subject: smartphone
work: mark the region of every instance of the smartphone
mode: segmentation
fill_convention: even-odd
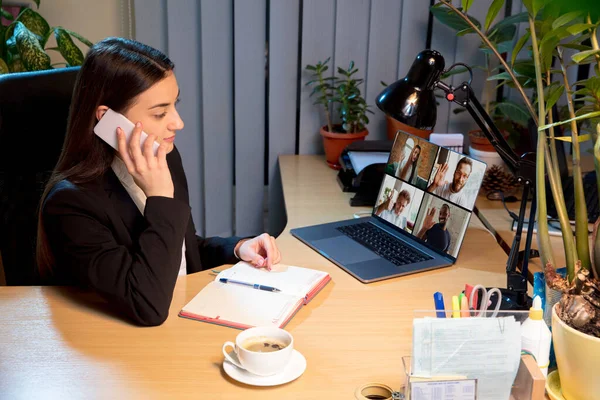
[[[108,109],[104,115],[96,125],[94,128],[94,133],[112,147],[118,151],[117,127],[121,127],[125,134],[127,143],[128,145],[135,126],[132,122],[128,120],[125,116],[110,109]],[[142,131],[140,139],[141,148],[143,153],[143,146],[148,136],[145,132]],[[159,145],[156,141],[153,144],[153,152],[156,157]]]

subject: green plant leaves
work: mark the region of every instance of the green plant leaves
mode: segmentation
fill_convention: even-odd
[[[540,10],[541,10],[548,1],[549,0],[522,0],[523,4],[526,8],[531,16],[535,18]]]
[[[18,20],[15,25],[14,34],[16,46],[23,64],[28,71],[32,71],[50,69],[50,58],[44,51],[40,44],[36,35],[27,29],[25,25]]]
[[[565,87],[557,82],[553,82],[551,85],[544,88],[544,98],[546,101],[546,110],[550,110],[556,103],[560,98],[564,92]]]
[[[490,41],[494,44],[506,42],[508,41],[512,42],[516,32],[516,25],[506,25],[499,28],[494,28],[488,37]]]
[[[20,58],[21,57],[13,57],[11,62],[8,65],[11,73],[26,72],[27,70],[23,64]]]
[[[5,74],[10,72],[8,65],[6,64],[4,60],[0,58],[0,74]]]
[[[589,78],[575,83],[574,82],[573,86],[582,86],[584,87],[578,90],[573,93],[575,95],[580,95],[591,96],[594,98],[594,102],[598,103],[600,106],[600,76],[593,76]]]
[[[524,46],[525,44],[529,39],[531,35],[529,30],[527,30],[523,36],[518,40],[512,52],[511,59],[511,65],[514,65],[515,63],[516,58]]]
[[[473,2],[473,0],[462,0],[462,8],[464,13],[467,13]]]
[[[577,117],[558,122],[551,124],[544,125],[539,127],[537,131],[542,131],[547,129],[551,127],[562,125],[569,123],[573,121],[577,121],[585,119],[595,118],[596,117],[600,117],[600,111],[595,111],[593,112],[592,112],[577,116]]]
[[[552,25],[552,29],[557,29],[573,21],[579,17],[581,17],[581,13],[577,11],[573,12],[571,12],[561,15],[553,21]]]
[[[74,37],[82,43],[89,47],[93,47],[93,43],[81,35],[77,33],[63,27],[59,26],[55,28],[59,28],[64,30],[70,35],[73,37]]]
[[[458,31],[473,31],[469,24],[465,21],[453,11],[446,7],[434,7],[430,8],[430,9],[435,18],[445,25],[446,25]],[[481,28],[481,23],[476,19],[470,16],[467,17],[479,28]]]
[[[0,9],[0,16],[10,21],[14,20],[14,19],[13,15],[3,9]]]
[[[504,101],[496,103],[492,110],[498,111],[502,115],[506,116],[510,120],[518,123],[522,125],[527,125],[530,115],[526,108],[522,105],[508,100],[504,100]]]
[[[597,54],[600,54],[600,50],[587,50],[575,54],[571,57],[574,62],[578,64],[581,63],[589,57],[593,56]]]
[[[48,33],[50,31],[50,27],[46,20],[37,12],[29,8],[25,8],[19,15],[16,20],[23,23],[27,28],[27,29],[41,38],[45,37]]]
[[[528,13],[526,12],[522,12],[505,18],[497,23],[492,29],[492,30],[496,29],[500,29],[506,25],[510,25],[522,23],[528,21]]]
[[[485,31],[488,31],[489,28],[503,6],[505,1],[506,0],[494,0],[491,5],[486,16],[484,28]]]
[[[60,53],[70,66],[78,66],[82,64],[84,59],[83,53],[81,51],[74,43],[69,34],[65,30],[60,28],[55,28],[54,32],[56,40]]]
[[[541,71],[546,71],[551,68],[553,54],[555,50],[561,39],[555,35],[546,35],[541,41],[539,45],[539,49],[541,66]]]
[[[452,69],[443,73],[439,78],[443,80],[446,79],[454,75],[463,73],[468,72],[468,69],[465,67],[460,66]]]

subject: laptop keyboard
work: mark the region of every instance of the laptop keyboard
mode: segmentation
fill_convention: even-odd
[[[373,251],[378,255],[398,266],[415,263],[432,259],[433,258],[407,245],[399,239],[368,222],[338,227],[337,230]]]

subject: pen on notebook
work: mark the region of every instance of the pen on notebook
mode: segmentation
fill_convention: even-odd
[[[442,293],[438,292],[435,292],[433,296],[434,298],[434,302],[436,313],[437,318],[446,318],[445,307],[444,301]]]
[[[230,279],[224,278],[220,278],[219,281],[223,283],[228,283],[241,285],[251,287],[255,289],[273,292],[279,292],[282,291],[276,288],[264,285],[250,283],[238,281]]]
[[[457,296],[452,296],[452,317],[455,318],[460,318],[460,310],[459,297]]]

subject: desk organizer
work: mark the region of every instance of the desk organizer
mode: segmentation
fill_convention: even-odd
[[[451,373],[453,368],[444,368],[444,364],[452,362],[451,359],[460,364],[461,357],[466,357],[456,352],[450,352],[448,357],[452,357],[443,362],[439,367],[431,365],[427,366],[427,359],[431,362],[438,362],[440,358],[445,359],[445,351],[440,350],[440,344],[451,343],[456,340],[456,336],[455,332],[450,334],[450,343],[445,336],[439,337],[434,335],[435,332],[440,335],[444,332],[442,328],[449,323],[448,321],[440,326],[428,325],[426,320],[430,318],[436,318],[436,310],[427,310],[423,311],[415,311],[414,316],[419,319],[424,320],[420,326],[415,325],[413,334],[425,334],[430,333],[430,336],[426,336],[421,340],[427,340],[426,338],[441,340],[437,345],[428,346],[426,342],[419,342],[413,346],[413,351],[417,351],[416,345],[423,343],[418,348],[424,358],[420,361],[425,363],[421,369],[424,371],[431,371],[432,376],[423,377],[414,375],[413,364],[414,360],[409,356],[402,357],[404,372],[402,386],[396,398],[411,400],[411,387],[414,382],[421,382],[426,381],[439,382],[443,385],[441,381],[454,382],[459,386],[463,380],[465,385],[474,387],[474,399],[476,399],[476,393],[481,391],[484,387],[478,388],[481,383],[486,381],[479,382],[477,373],[473,372],[473,369],[467,365],[462,371],[457,370],[455,374]],[[504,390],[510,389],[511,394],[510,399],[515,400],[531,399],[535,400],[544,398],[544,392],[545,378],[534,359],[529,355],[520,355],[519,367],[516,373],[516,377],[512,384],[512,388],[503,386]],[[462,353],[465,353],[469,345],[474,344],[471,352],[481,348],[485,341],[477,341],[479,331],[473,336],[473,331],[465,331],[467,334],[467,338],[463,340],[462,336],[458,336],[459,343],[457,349],[463,349]],[[499,311],[495,317],[513,317],[516,322],[523,323],[528,317],[528,311]],[[508,336],[498,335],[513,344],[509,346],[515,350],[515,346],[520,349],[520,334],[517,345],[512,339],[517,332],[507,331]],[[477,311],[472,310],[470,319],[481,318],[487,319],[493,317],[493,312],[489,311],[483,312],[483,316],[477,317],[473,317]],[[438,310],[437,313],[445,313],[449,320],[453,310]],[[481,376],[486,378],[489,385],[492,374],[486,374]],[[460,325],[459,329],[467,329],[471,324],[466,325]],[[496,373],[506,377],[500,368]],[[498,321],[499,326],[505,324],[510,322],[504,322]],[[511,370],[511,374],[515,374],[515,365]],[[427,350],[432,352],[437,351],[443,351],[440,353],[428,353]],[[435,371],[440,371],[441,376],[436,376]],[[426,399],[421,393],[419,399]],[[491,386],[487,386],[487,391],[490,391]],[[482,329],[486,329],[485,323]],[[489,323],[486,328],[490,329]],[[517,354],[513,353],[513,357]]]

